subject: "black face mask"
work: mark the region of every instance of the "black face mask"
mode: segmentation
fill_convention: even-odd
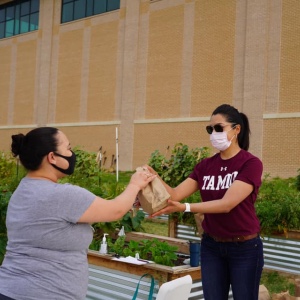
[[[71,156],[65,156],[58,153],[54,152],[54,154],[67,160],[69,164],[69,167],[67,169],[63,169],[54,164],[51,164],[52,166],[63,173],[67,175],[69,175],[73,174],[75,168],[76,160],[76,154],[72,151],[71,150],[72,154]]]

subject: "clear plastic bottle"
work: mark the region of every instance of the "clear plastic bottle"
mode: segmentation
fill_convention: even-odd
[[[106,236],[109,234],[105,233],[104,233],[100,249],[99,253],[100,252],[102,254],[107,254],[107,247]]]

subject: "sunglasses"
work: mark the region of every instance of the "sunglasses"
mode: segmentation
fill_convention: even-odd
[[[206,126],[206,130],[208,134],[212,134],[212,133],[215,129],[215,132],[223,132],[225,127],[230,126],[232,126],[232,130],[237,124],[228,124],[224,126],[220,125],[221,124],[217,124],[213,126]]]

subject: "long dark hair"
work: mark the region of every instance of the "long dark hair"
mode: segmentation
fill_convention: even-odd
[[[40,166],[43,159],[49,152],[56,151],[57,147],[57,141],[56,136],[58,132],[58,128],[48,127],[40,127],[30,131],[25,135],[21,133],[12,136],[11,150],[14,157],[19,156],[20,161],[24,167],[28,170],[37,170]]]
[[[239,124],[241,126],[241,130],[239,134],[238,135],[238,143],[240,147],[241,148],[247,151],[249,149],[250,137],[251,132],[250,131],[249,121],[247,116],[244,113],[240,112],[234,107],[228,104],[222,104],[213,111],[212,115],[220,114],[221,115],[225,118],[227,122],[235,124]]]

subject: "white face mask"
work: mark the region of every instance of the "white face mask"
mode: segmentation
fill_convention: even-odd
[[[232,140],[234,137],[234,135],[230,141],[229,141],[227,137],[227,133],[233,129],[232,127],[229,131],[217,132],[214,131],[210,136],[210,139],[212,146],[220,151],[224,151],[224,150],[228,149],[231,144]]]

